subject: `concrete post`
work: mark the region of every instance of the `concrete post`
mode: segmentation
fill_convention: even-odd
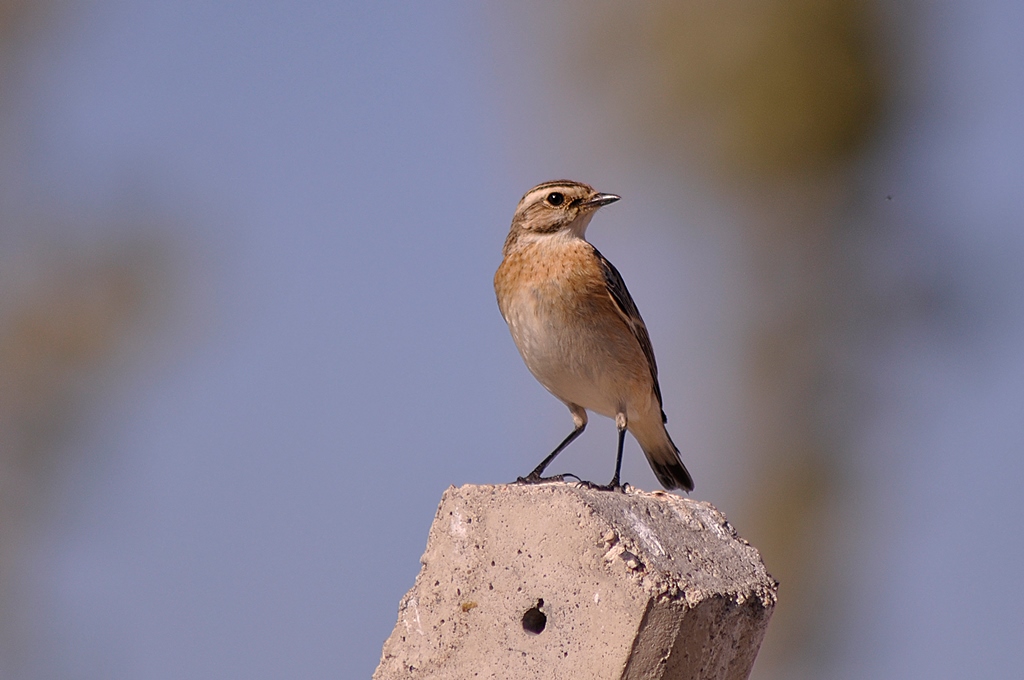
[[[398,621],[385,646],[374,680],[421,678],[668,679],[741,680],[748,677],[776,601],[777,584],[766,571],[757,551],[742,539],[711,504],[660,492],[615,493],[577,488],[574,484],[553,483],[540,485],[466,486],[446,489],[437,512],[415,584],[400,602]]]

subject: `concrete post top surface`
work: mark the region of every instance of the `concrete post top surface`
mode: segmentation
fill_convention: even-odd
[[[496,521],[510,527],[525,522],[537,536],[564,543],[569,537],[562,526],[566,517],[577,516],[580,528],[593,527],[589,532],[605,550],[602,557],[607,563],[618,558],[654,596],[685,600],[691,606],[710,596],[730,596],[740,604],[750,597],[756,597],[767,607],[776,602],[777,584],[768,574],[757,550],[739,536],[723,514],[709,503],[662,491],[647,492],[631,487],[623,493],[588,489],[573,483],[555,482],[535,485],[504,484],[451,486],[444,492],[432,532],[445,525],[442,515],[449,512],[448,528],[458,537],[475,520]],[[422,561],[428,559],[430,546]]]
[[[491,485],[450,487],[444,492],[432,525],[416,582],[400,603],[398,621],[385,646],[375,678],[435,677],[440,678],[695,678],[725,680],[747,678],[776,601],[777,585],[767,572],[757,551],[737,535],[724,516],[709,503],[662,492],[594,490],[560,482],[534,485]]]

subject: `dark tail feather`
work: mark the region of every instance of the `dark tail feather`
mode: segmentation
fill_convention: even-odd
[[[682,462],[678,450],[666,432],[669,447],[663,447],[650,451],[644,450],[649,463],[660,483],[667,489],[681,489],[690,493],[695,487],[691,476]]]

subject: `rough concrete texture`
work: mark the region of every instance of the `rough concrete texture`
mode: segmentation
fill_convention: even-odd
[[[665,493],[595,491],[562,483],[536,485],[466,486],[446,489],[437,512],[415,584],[400,602],[398,621],[385,646],[374,680],[418,678],[616,678],[747,679],[775,604],[777,585],[766,571],[757,551],[737,535],[722,514],[709,504]]]

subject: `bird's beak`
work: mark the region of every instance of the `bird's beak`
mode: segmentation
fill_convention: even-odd
[[[582,203],[581,207],[589,209],[596,209],[598,208],[620,200],[620,196],[612,194],[597,193],[589,199]]]

